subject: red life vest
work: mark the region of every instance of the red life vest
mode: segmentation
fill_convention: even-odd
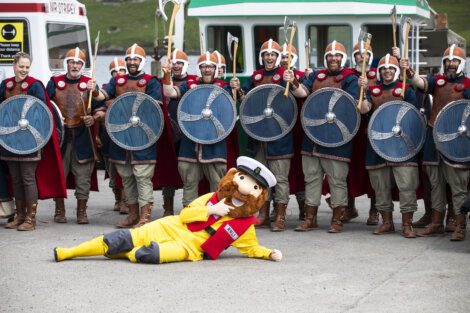
[[[186,225],[191,232],[195,232],[205,230],[209,232],[214,231],[211,235],[201,246],[202,250],[213,260],[217,259],[219,255],[241,236],[246,232],[249,227],[255,223],[256,219],[254,216],[229,220],[225,222],[215,231],[210,227],[220,218],[213,215],[210,215],[207,221],[190,223]],[[217,193],[214,193],[206,204],[210,206],[218,203]]]

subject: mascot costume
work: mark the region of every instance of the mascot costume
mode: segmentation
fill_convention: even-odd
[[[278,261],[282,260],[282,253],[277,250],[271,250],[259,245],[254,226],[256,219],[253,215],[258,212],[266,200],[269,188],[273,187],[276,183],[275,177],[264,165],[248,157],[238,157],[237,162],[237,169],[231,168],[221,180],[216,193],[210,193],[199,197],[182,210],[180,215],[165,217],[134,229],[119,230],[100,236],[71,248],[55,247],[54,256],[57,262],[78,257],[103,255],[109,258],[119,258],[128,259],[134,263],[148,263],[155,264],[182,261],[197,261],[206,257],[214,260],[227,248],[231,245],[249,257]]]

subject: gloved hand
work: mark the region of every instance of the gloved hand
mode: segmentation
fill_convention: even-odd
[[[277,250],[278,249],[273,249],[270,255],[270,259],[274,261],[278,261],[277,262],[282,260],[282,255],[281,251]]]
[[[224,216],[234,209],[233,207],[225,204],[225,198],[224,198],[214,205],[210,206],[208,211],[208,215],[213,215]]]

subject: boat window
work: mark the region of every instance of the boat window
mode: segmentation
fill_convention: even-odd
[[[30,51],[29,30],[28,24],[26,20],[20,19],[0,19],[0,64],[11,64],[13,61],[13,56],[18,52],[25,52],[31,55]]]
[[[228,32],[239,39],[238,44],[236,67],[237,72],[244,72],[245,66],[244,62],[243,47],[242,28],[239,26],[209,26],[207,29],[207,50],[212,51],[216,50],[220,52],[225,58],[227,67],[227,73],[233,72],[233,61],[230,57],[230,53],[228,49],[227,42],[227,36]],[[231,52],[233,55],[233,44],[231,48]]]
[[[47,23],[46,26],[47,43],[49,55],[49,66],[51,70],[64,70],[63,65],[63,61],[66,53],[71,49],[78,47],[83,51],[85,51],[87,58],[85,67],[90,68],[90,53],[88,49],[87,31],[85,25],[73,24]]]
[[[352,31],[351,26],[347,25],[308,25],[308,38],[310,38],[310,67],[323,67],[323,57],[325,52],[326,46],[334,40],[335,40],[341,43],[346,47],[348,56],[348,61],[346,66],[349,66],[349,57],[351,53],[352,49],[351,43],[352,41]]]
[[[259,63],[259,52],[262,44],[267,40],[272,39],[277,42],[282,46],[286,42],[284,33],[284,29],[283,25],[259,25],[254,27],[254,43],[255,53],[254,57],[255,63],[255,68],[259,68],[263,67]],[[298,51],[297,34],[295,34],[294,39],[294,45]],[[290,35],[290,30],[287,34],[288,40]]]

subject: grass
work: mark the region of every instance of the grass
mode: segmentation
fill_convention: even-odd
[[[87,7],[87,12],[90,24],[92,41],[93,42],[98,30],[101,30],[100,47],[100,53],[108,51],[121,52],[135,42],[142,46],[148,51],[152,51],[155,34],[155,20],[156,0],[147,0],[132,2],[122,1],[118,4],[105,4],[100,1],[94,0],[81,0]],[[469,0],[428,0],[429,4],[439,13],[448,13],[449,26],[454,31],[465,38],[470,44],[470,25],[467,21],[470,14],[469,4]],[[185,51],[192,54],[199,54],[199,30],[197,18],[188,17],[185,24]],[[160,18],[158,25],[159,26],[158,37],[160,41],[163,36],[163,23]],[[119,32],[109,33],[108,30],[115,27],[119,28]],[[171,5],[168,5],[166,15],[171,16]],[[163,52],[163,47],[160,46]]]
[[[91,38],[93,43],[99,29],[101,31],[100,38],[100,52],[113,51],[123,51],[135,42],[142,46],[148,51],[152,51],[155,37],[155,22],[156,0],[147,0],[139,2],[122,2],[118,4],[106,4],[93,0],[81,0],[82,3],[86,5],[89,21]],[[190,17],[186,19],[185,28],[185,50],[190,53],[199,53],[198,20]],[[163,21],[159,18],[158,25],[158,36],[161,46],[161,40],[165,34],[163,34]],[[172,6],[168,5],[166,15],[170,18]],[[119,28],[119,31],[110,33],[108,30],[114,28]]]

